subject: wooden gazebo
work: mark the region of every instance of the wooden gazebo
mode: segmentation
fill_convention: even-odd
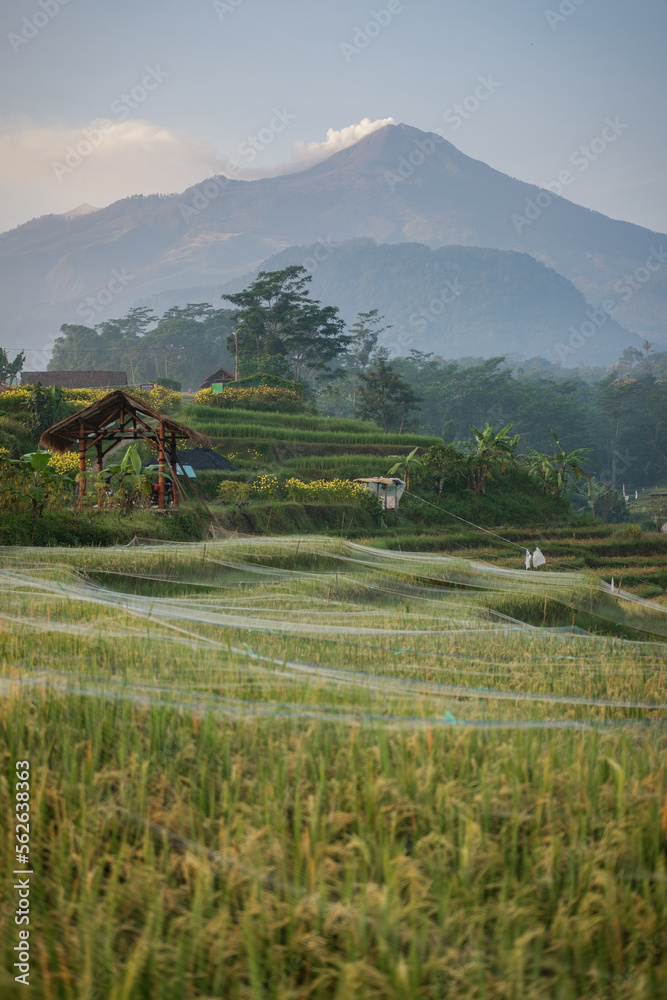
[[[141,438],[157,448],[158,456],[158,507],[163,509],[165,497],[165,476],[168,453],[173,479],[173,505],[178,508],[179,496],[176,470],[177,442],[186,440],[196,447],[211,447],[209,438],[166,416],[135,397],[121,390],[114,390],[101,399],[50,427],[41,436],[40,443],[44,448],[57,453],[65,453],[78,444],[80,477],[79,492],[82,497],[86,490],[86,452],[94,447],[96,451],[98,473],[102,472],[104,456],[122,441],[133,442]]]

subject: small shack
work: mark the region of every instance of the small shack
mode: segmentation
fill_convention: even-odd
[[[86,453],[93,447],[96,452],[98,473],[102,471],[104,456],[122,441],[130,443],[143,439],[158,450],[158,508],[164,508],[165,490],[165,475],[168,455],[173,478],[173,504],[176,509],[179,503],[179,494],[177,482],[177,442],[184,440],[195,446],[210,448],[210,439],[152,408],[141,400],[121,390],[115,390],[87,407],[53,425],[42,434],[39,442],[45,449],[63,454],[78,444],[79,460],[79,492],[82,497],[86,490]]]
[[[397,511],[400,500],[406,488],[406,482],[396,477],[372,477],[368,478],[358,478],[353,481],[369,489],[381,500],[384,510],[392,509]]]
[[[220,367],[208,376],[203,382],[200,387],[200,389],[207,389],[218,383],[226,383],[235,381],[235,375],[222,367]]]

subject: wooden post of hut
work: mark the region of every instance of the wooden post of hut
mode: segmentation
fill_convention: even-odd
[[[86,451],[95,446],[98,472],[101,471],[105,455],[122,442],[143,440],[153,447],[157,444],[159,469],[158,506],[164,510],[166,469],[168,458],[172,467],[174,480],[174,507],[178,506],[180,492],[176,478],[177,455],[176,446],[178,441],[187,440],[192,446],[210,448],[212,443],[209,438],[177,422],[146,404],[141,400],[121,390],[113,390],[101,399],[53,425],[42,434],[39,445],[58,454],[64,454],[78,444],[79,454],[79,498],[86,494]]]
[[[165,503],[165,430],[164,421],[160,420],[159,425],[158,448],[158,509],[164,509]]]
[[[80,421],[79,426],[78,440],[79,446],[79,496],[84,498],[86,491],[86,453],[85,432],[84,423]]]
[[[171,444],[171,450],[170,461],[172,473],[172,486],[173,506],[174,510],[179,508],[179,488],[177,476],[177,458],[176,437],[174,432],[172,432],[170,440]]]

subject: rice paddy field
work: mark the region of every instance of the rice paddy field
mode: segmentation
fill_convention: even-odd
[[[416,446],[427,448],[441,439],[425,435],[384,433],[372,422],[352,419],[234,409],[220,409],[204,404],[191,404],[184,409],[183,418],[189,426],[211,438],[215,446],[233,454],[262,449],[266,457],[283,460],[290,457],[307,456],[347,456],[354,455],[385,456],[396,451],[406,454]]]
[[[30,995],[51,1000],[206,1000],[468,998],[661,1000],[667,993],[667,607],[576,567],[528,572],[477,556],[397,550],[326,537],[230,538],[214,542],[99,549],[4,549],[0,571],[2,871],[15,870],[14,762],[30,762]],[[0,997],[14,1000],[27,992],[13,977],[16,895],[10,873],[0,889]]]

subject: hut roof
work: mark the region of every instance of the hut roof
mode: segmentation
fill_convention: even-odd
[[[196,470],[237,471],[237,469],[227,458],[211,448],[199,448],[199,449],[177,450],[177,462],[182,465],[189,465]]]
[[[222,383],[235,381],[234,374],[223,367],[220,367],[208,376],[201,385],[200,388],[203,389],[210,388],[215,383]]]
[[[139,399],[121,390],[115,390],[85,408],[66,418],[44,431],[39,442],[44,448],[59,453],[68,452],[78,440],[80,425],[83,424],[85,434],[98,434],[105,427],[112,425],[120,416],[122,410],[126,417],[138,417],[145,422],[147,418],[158,422],[163,421],[167,435],[173,433],[179,438],[186,439],[193,445],[200,447],[211,447],[211,442],[209,438],[161,413]]]
[[[127,371],[112,371],[94,370],[80,371],[67,370],[63,371],[22,371],[22,385],[34,385],[38,382],[45,387],[57,386],[63,388],[112,388],[127,385]]]

